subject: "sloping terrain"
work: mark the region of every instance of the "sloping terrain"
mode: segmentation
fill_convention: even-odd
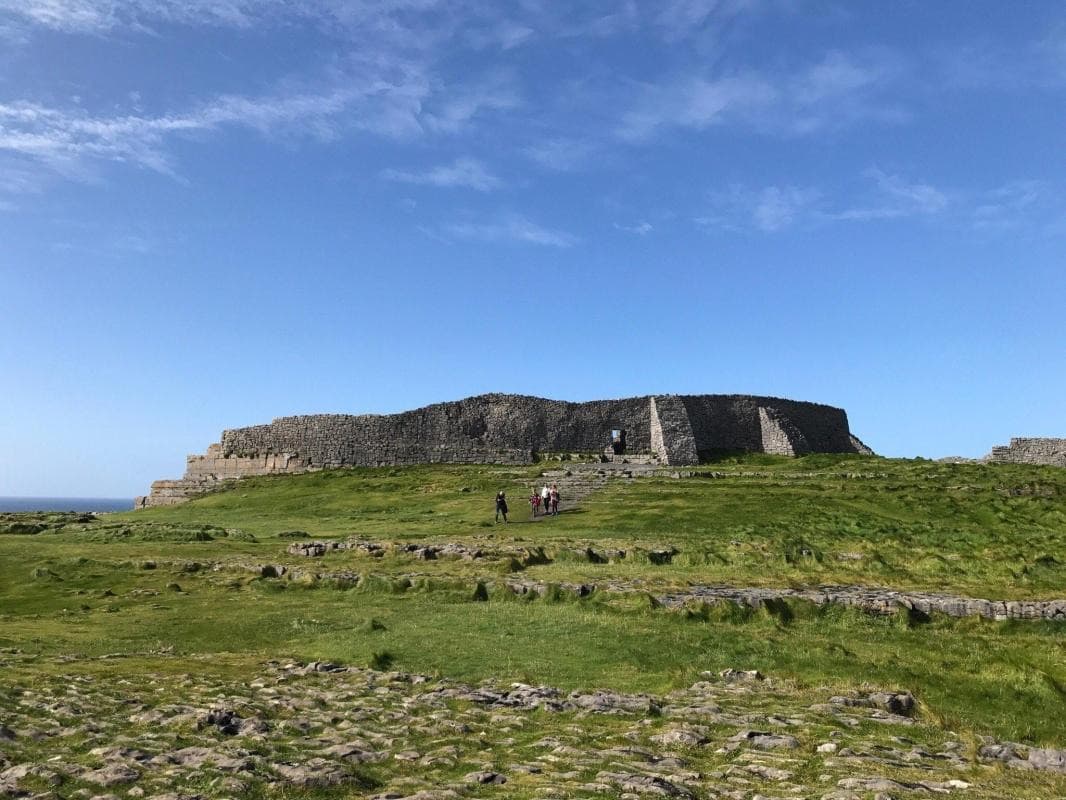
[[[3,515],[0,528],[0,796],[83,797],[105,796],[528,797],[859,798],[928,796],[1050,798],[1066,796],[1066,567],[1066,470],[1009,465],[952,465],[837,455],[789,459],[760,456],[728,460],[678,473],[632,471],[593,479],[578,465],[362,469],[248,480],[185,505],[118,515]],[[533,519],[524,498],[547,480],[561,486],[562,514]],[[511,522],[493,522],[493,496],[508,492]]]

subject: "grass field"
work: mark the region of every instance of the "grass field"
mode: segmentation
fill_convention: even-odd
[[[853,456],[815,456],[793,459],[757,455],[703,467],[690,479],[655,478],[613,485],[587,500],[579,511],[527,529],[528,510],[522,501],[540,471],[449,467],[329,471],[302,476],[246,479],[238,488],[183,505],[115,516],[126,520],[212,524],[266,538],[288,530],[303,530],[315,536],[361,536],[406,539],[451,540],[488,535],[524,538],[549,547],[587,540],[607,547],[672,546],[681,551],[666,579],[734,582],[748,584],[855,583],[963,593],[994,598],[1060,597],[1066,584],[1066,470],[1009,465],[954,465]],[[493,525],[493,496],[501,487],[510,493],[514,524],[502,531]],[[633,565],[597,567],[595,575],[634,574]],[[544,569],[545,576],[576,575],[572,563],[563,570]],[[643,570],[649,578],[665,577],[658,570]]]
[[[813,456],[799,459],[749,457],[702,466],[685,478],[649,478],[611,485],[560,517],[532,523],[520,502],[540,470],[470,467],[343,470],[288,477],[247,479],[231,489],[186,504],[81,522],[63,518],[24,518],[0,520],[0,543],[0,659],[10,693],[0,705],[0,729],[25,686],[98,675],[105,663],[137,692],[169,675],[177,682],[195,662],[220,680],[240,681],[276,660],[321,661],[419,673],[473,683],[485,680],[666,695],[728,668],[760,671],[783,683],[797,708],[814,707],[830,695],[881,689],[913,691],[923,732],[975,742],[986,736],[1043,746],[1066,746],[1066,623],[1004,622],[938,617],[922,624],[905,614],[878,618],[853,609],[796,602],[754,609],[725,605],[677,610],[656,607],[644,593],[600,591],[583,600],[564,593],[520,599],[500,587],[503,577],[545,582],[618,580],[654,588],[700,583],[791,586],[833,583],[920,589],[996,599],[1066,598],[1066,469],[951,464],[858,457]],[[1066,785],[1049,776],[1017,785],[1014,770],[980,773],[991,794],[973,796],[1055,797]],[[340,539],[356,536],[388,545],[379,556],[348,549],[312,559],[286,553],[302,536]],[[486,558],[420,560],[401,548],[406,542],[467,543],[490,551]],[[493,525],[492,496],[502,487],[512,496],[512,524]],[[544,555],[525,564],[492,552],[523,548]],[[893,746],[893,728],[874,725],[867,738]],[[263,563],[300,570],[281,579],[262,576]],[[587,548],[627,554],[594,563],[580,554]],[[372,768],[376,787],[400,779],[382,767]],[[654,563],[647,551],[671,551],[669,563]],[[87,759],[87,742],[70,750]]]

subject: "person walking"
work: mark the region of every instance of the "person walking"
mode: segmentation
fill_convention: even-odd
[[[531,507],[531,519],[535,519],[537,515],[537,511],[540,505],[540,497],[535,487],[534,488],[529,498],[529,502]]]
[[[496,496],[496,523],[498,524],[501,515],[501,513],[506,524],[508,521],[507,516],[508,512],[508,508],[504,491],[500,490]]]
[[[546,483],[544,484],[540,493],[542,509],[545,515],[549,514],[550,502],[550,490]]]
[[[554,483],[550,492],[551,511],[553,516],[558,516],[559,494],[557,487]]]

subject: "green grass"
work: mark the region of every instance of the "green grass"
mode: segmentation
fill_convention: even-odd
[[[280,656],[371,665],[378,654],[389,653],[392,667],[474,681],[494,676],[571,688],[599,686],[621,690],[661,692],[691,684],[701,671],[737,667],[795,679],[804,685],[844,688],[863,684],[911,689],[949,725],[1026,740],[1052,742],[1061,737],[1061,719],[1066,706],[1066,631],[1057,623],[1023,623],[937,618],[930,624],[914,625],[901,618],[877,618],[839,607],[818,608],[793,602],[774,611],[718,607],[675,612],[655,608],[642,596],[620,598],[603,595],[591,600],[520,600],[495,592],[482,602],[464,581],[429,582],[404,590],[384,579],[346,590],[172,569],[148,571],[76,561],[50,564],[50,577],[26,580],[27,574],[4,567],[5,612],[0,618],[0,647],[18,647],[47,656],[63,654],[92,657],[108,653],[149,654],[170,649],[191,655],[208,653],[259,660]]]
[[[667,575],[671,580],[763,584],[862,583],[1011,599],[1057,597],[1066,588],[1066,470],[1010,465],[953,465],[866,457],[817,455],[798,459],[757,456],[701,467],[696,477],[645,479],[629,485],[615,484],[585,502],[580,511],[530,526],[523,500],[539,471],[480,467],[426,467],[338,470],[305,475],[246,479],[234,489],[178,506],[113,516],[115,520],[190,525],[209,524],[269,539],[284,531],[301,530],[315,536],[363,535],[376,538],[442,540],[486,535],[520,537],[551,547],[582,540],[610,547],[671,545],[682,551]],[[623,563],[581,572],[582,579],[622,576],[659,580],[667,574],[651,566]],[[493,496],[502,487],[511,497],[513,523],[504,529],[493,525]],[[568,567],[539,569],[545,578],[556,580],[574,572]]]
[[[317,537],[365,536],[380,540],[468,541],[485,546],[543,546],[551,563],[527,565],[521,576],[548,581],[625,579],[663,586],[690,582],[777,585],[853,583],[944,591],[996,598],[1066,597],[1066,470],[817,456],[793,460],[754,456],[700,467],[694,476],[613,485],[571,513],[530,525],[520,499],[537,478],[538,468],[440,467],[341,470],[289,477],[255,478],[185,505],[126,514],[0,536],[0,647],[17,647],[42,659],[122,653],[134,662],[168,650],[192,656],[211,654],[237,671],[271,658],[325,659],[433,673],[471,681],[490,677],[556,685],[661,692],[691,684],[702,670],[757,669],[816,690],[868,685],[914,690],[928,718],[958,730],[1063,746],[1062,720],[1066,715],[1066,624],[936,619],[926,625],[794,602],[769,613],[725,607],[659,610],[642,595],[520,601],[490,587],[516,566],[508,561],[421,561],[393,552],[380,559],[345,551],[314,560],[286,555],[291,530]],[[265,563],[370,576],[353,588],[321,580],[263,580],[241,566]],[[679,551],[669,565],[636,556],[599,564],[565,553],[579,545],[629,550],[669,545]],[[512,498],[512,525],[492,525],[493,496],[502,487]]]

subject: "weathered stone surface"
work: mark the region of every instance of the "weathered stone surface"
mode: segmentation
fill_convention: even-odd
[[[979,749],[978,756],[984,760],[1001,762],[1012,768],[1028,770],[1039,770],[1066,774],[1066,750],[1041,748],[1034,748],[1014,742],[988,742]]]
[[[84,773],[80,776],[80,780],[108,787],[136,781],[140,774],[136,770],[122,763],[112,763],[98,769]]]
[[[763,731],[743,730],[728,739],[733,746],[737,746],[743,744],[763,750],[786,749],[793,749],[799,746],[798,740],[793,736],[785,734],[776,734]]]
[[[625,792],[668,797],[694,798],[692,792],[661,777],[631,773],[602,771],[596,775],[596,780],[601,784],[617,788]]]
[[[464,782],[476,784],[501,784],[506,783],[506,777],[498,773],[491,771],[476,771],[466,774],[463,778]]]
[[[721,586],[695,586],[685,591],[662,595],[655,599],[666,607],[676,607],[695,602],[713,603],[728,602],[757,607],[770,602],[785,599],[803,600],[819,605],[838,604],[858,607],[869,613],[891,615],[903,610],[921,615],[940,613],[955,617],[977,616],[994,620],[1017,619],[1039,619],[1066,621],[1066,600],[1026,601],[999,601],[933,593],[900,591],[886,588],[855,586],[826,586],[806,588],[757,588]],[[622,585],[604,588],[625,591]],[[590,593],[597,587],[589,587],[586,591]]]
[[[1066,467],[1066,438],[1012,438],[1009,445],[993,447],[986,460],[993,462],[1044,465]]]

